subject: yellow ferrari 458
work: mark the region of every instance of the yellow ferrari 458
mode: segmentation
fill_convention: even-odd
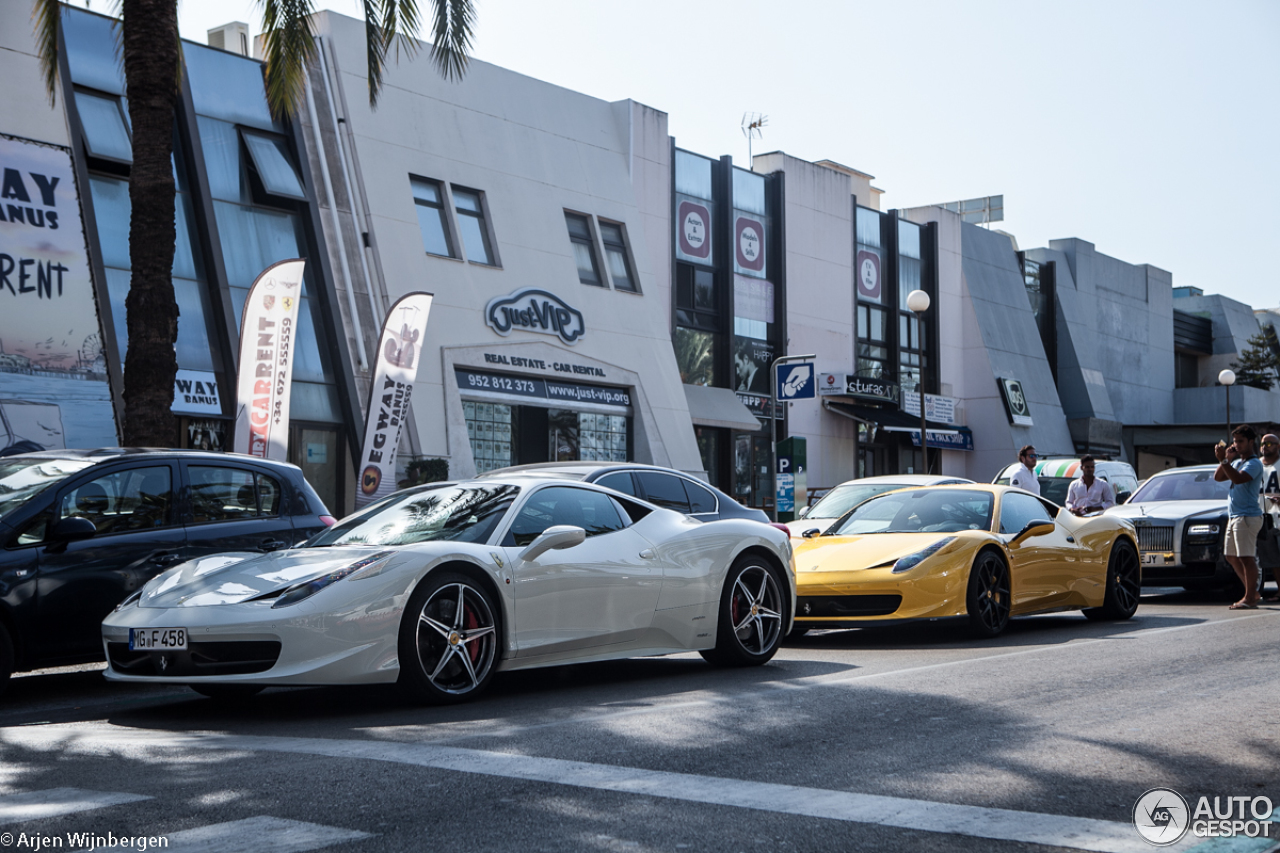
[[[1050,502],[1019,489],[992,485],[947,485],[897,491],[871,498],[850,511],[824,532],[796,545],[797,605],[794,635],[815,628],[848,628],[919,620],[964,619],[978,636],[992,637],[1002,632],[1012,616],[1079,609],[1090,619],[1127,619],[1137,611],[1141,573],[1134,527],[1128,521],[1107,515],[1078,517]]]

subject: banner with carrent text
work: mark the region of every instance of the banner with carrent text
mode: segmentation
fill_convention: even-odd
[[[430,293],[411,293],[398,300],[388,312],[379,341],[378,356],[372,380],[355,502],[357,509],[394,492],[396,488],[396,457],[400,438],[409,409],[413,384],[416,380],[419,357],[433,298]]]
[[[287,461],[290,402],[294,344],[305,263],[301,258],[275,263],[258,275],[250,289],[243,309],[237,379],[237,413],[233,451],[267,459]]]

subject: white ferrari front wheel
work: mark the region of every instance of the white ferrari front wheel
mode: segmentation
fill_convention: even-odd
[[[449,571],[427,577],[414,592],[402,620],[399,639],[400,684],[414,699],[439,704],[467,701],[482,692],[493,677],[496,667],[500,628],[496,608],[483,586],[472,578]]]
[[[765,560],[753,555],[746,555],[736,560],[727,575],[720,602],[716,646],[700,653],[708,662],[722,666],[745,666],[765,664],[778,651],[783,635],[783,625],[786,619],[786,601],[778,571]]]

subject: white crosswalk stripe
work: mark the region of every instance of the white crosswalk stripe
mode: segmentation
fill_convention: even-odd
[[[64,787],[26,793],[0,794],[0,826],[98,809],[119,804],[151,799],[149,796],[119,792],[104,792]]]
[[[167,845],[155,849],[162,849],[169,853],[253,853],[267,849],[275,853],[303,853],[340,843],[372,837],[369,833],[268,816],[258,816],[170,833],[156,833],[167,840]],[[109,837],[79,841],[83,851],[110,848]]]

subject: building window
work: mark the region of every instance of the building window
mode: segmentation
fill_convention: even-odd
[[[676,319],[677,326],[673,339],[679,368],[684,384],[720,385],[720,351],[722,344],[720,302],[714,273],[680,263],[677,268]]]
[[[457,257],[453,252],[443,200],[443,191],[440,183],[419,178],[410,178],[412,190],[425,251],[429,254],[446,257]]]
[[[453,186],[452,191],[454,204],[458,217],[458,226],[462,239],[463,252],[468,260],[492,266],[496,266],[487,228],[480,192]]]
[[[251,161],[261,181],[266,192],[270,195],[299,200],[306,200],[306,196],[283,139],[240,130],[249,153]]]
[[[907,300],[910,293],[923,287],[922,274],[921,227],[917,224],[899,218],[896,223],[898,231],[898,318],[899,382],[902,393],[919,393],[925,364],[925,325],[907,306]]]
[[[888,330],[887,313],[883,308],[859,303],[857,307],[857,333],[858,337],[857,356],[857,375],[866,378],[883,378],[887,375],[888,349],[887,334]]]
[[[900,314],[899,319],[900,368],[899,376],[902,393],[919,392],[919,384],[926,361],[924,354],[925,344],[925,323],[914,315]]]
[[[599,225],[610,275],[614,289],[633,292],[638,290],[629,260],[622,225],[600,222]]]
[[[102,96],[76,89],[75,94],[76,109],[83,129],[87,151],[90,157],[125,163],[132,163],[131,141],[127,125],[127,119],[120,98]]]
[[[580,282],[591,285],[604,286],[599,271],[589,219],[583,215],[566,212],[565,217],[578,271]]]
[[[1199,358],[1195,353],[1185,352],[1175,352],[1175,388],[1190,388],[1199,387]]]

